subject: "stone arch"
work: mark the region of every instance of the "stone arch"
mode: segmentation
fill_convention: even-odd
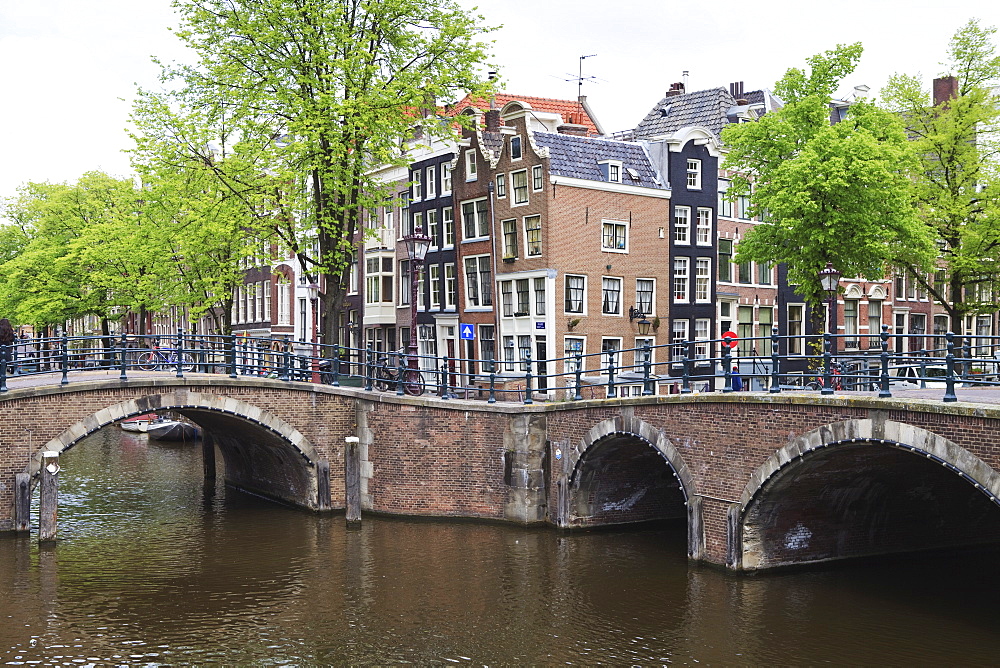
[[[730,507],[728,564],[734,568],[742,568],[746,547],[743,533],[752,508],[784,469],[828,448],[845,447],[861,447],[865,444],[872,444],[909,452],[925,458],[956,475],[988,498],[994,504],[1000,507],[1000,474],[972,453],[946,438],[916,426],[877,417],[873,419],[847,420],[819,427],[797,437],[775,452],[755,471],[746,485],[737,503]]]
[[[681,455],[662,431],[650,424],[638,418],[623,415],[601,421],[593,426],[581,440],[578,446],[566,454],[570,485],[574,482],[578,474],[580,463],[588,449],[599,442],[613,436],[632,436],[646,443],[662,456],[677,478],[686,500],[695,494],[695,483]]]
[[[175,411],[200,423],[219,448],[227,463],[227,481],[248,491],[296,505],[318,510],[329,507],[329,481],[320,481],[321,476],[328,476],[328,464],[305,435],[273,413],[238,399],[190,391],[185,388],[178,388],[170,392],[149,395],[124,401],[101,410],[77,422],[49,441],[33,455],[24,472],[35,478],[41,464],[41,453],[45,451],[64,452],[85,437],[111,424],[130,417],[160,410]],[[254,442],[253,446],[241,448],[238,439],[225,435],[233,425],[244,425]],[[279,466],[294,470],[278,471],[273,487],[262,480],[261,470],[275,471]],[[202,423],[215,423],[215,429]]]

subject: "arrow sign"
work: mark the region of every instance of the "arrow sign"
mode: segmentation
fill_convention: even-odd
[[[460,327],[460,340],[474,340],[475,336],[475,326],[472,324],[461,324]]]

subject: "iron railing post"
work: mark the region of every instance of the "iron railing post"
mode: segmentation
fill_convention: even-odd
[[[652,365],[651,360],[651,356],[652,352],[648,340],[643,345],[643,388],[642,395],[646,396],[654,394],[652,387],[651,374],[651,369]]]
[[[126,368],[127,370],[127,349],[126,347],[127,341],[125,332],[123,330],[120,340],[120,373],[119,380],[127,380]]]
[[[4,344],[0,346],[0,392],[8,392],[7,381],[7,369],[8,365],[7,360],[11,350],[11,346]]]
[[[177,333],[177,344],[174,353],[176,357],[176,372],[175,374],[176,378],[183,378],[183,354],[184,348],[183,341],[184,331],[182,328],[178,328]]]
[[[582,400],[582,352],[576,352],[575,355],[576,363],[576,367],[574,372],[575,376],[574,395],[571,399],[575,401]]]
[[[779,349],[779,338],[777,326],[772,326],[771,333],[771,385],[769,389],[769,393],[781,393],[779,362],[780,362]]]
[[[496,361],[491,357],[489,367],[490,371],[489,376],[489,395],[487,403],[491,404],[496,403],[495,389],[496,367]]]
[[[61,338],[61,354],[60,356],[62,376],[60,384],[64,385],[68,384],[68,370],[69,364],[68,341],[68,335],[66,331],[63,331]]]
[[[364,389],[367,391],[372,391],[373,374],[374,372],[372,366],[373,354],[373,350],[370,344],[366,346],[365,353],[365,385]]]
[[[694,344],[689,342],[685,348],[686,352],[682,359],[682,382],[681,393],[684,394],[691,393],[690,380],[690,364],[691,360],[690,351],[690,346]]]
[[[891,393],[889,387],[889,364],[888,341],[889,337],[888,330],[888,325],[883,324],[880,335],[881,341],[881,373],[879,398],[891,398]]]
[[[732,383],[732,374],[731,343],[732,339],[727,336],[723,338],[722,361],[725,381],[723,389],[723,393],[730,393],[734,391]]]
[[[339,344],[334,347],[334,356],[332,362],[332,386],[336,387],[340,386],[339,378],[341,361],[341,347]]]
[[[440,377],[441,381],[441,398],[444,400],[448,400],[452,398],[449,390],[448,381],[449,358],[447,355],[443,357],[443,362],[441,368],[441,373]]]
[[[533,404],[532,393],[532,381],[531,352],[527,351],[523,360],[526,370],[525,380],[526,384],[525,391],[524,404]]]
[[[926,363],[927,355],[928,351],[925,349],[920,350],[920,389],[926,389]]]
[[[238,377],[237,364],[236,337],[232,332],[229,336],[229,363],[230,369],[229,376],[234,379]]]
[[[614,351],[608,351],[608,381],[606,395],[607,398],[617,398],[617,391],[615,383],[615,370]]]
[[[831,333],[827,332],[823,334],[824,340],[823,367],[823,386],[820,394],[827,395],[833,394],[831,366],[832,362],[831,345],[832,347],[832,338]]]
[[[954,332],[948,331],[946,334],[947,345],[946,362],[947,375],[946,376],[946,392],[943,398],[943,402],[957,402],[957,397],[954,390],[955,383],[954,336]]]

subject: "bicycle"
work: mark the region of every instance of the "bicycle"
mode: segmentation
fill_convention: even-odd
[[[394,390],[399,386],[399,369],[389,364],[389,355],[378,358],[374,371],[373,384],[376,389],[383,392]],[[426,386],[423,376],[419,369],[410,368],[407,364],[406,354],[401,350],[393,354],[403,359],[402,380],[403,392],[412,396],[420,396],[425,392]]]
[[[174,349],[162,349],[154,345],[152,349],[142,352],[137,356],[135,364],[138,369],[148,371],[176,368],[178,363],[178,352]],[[194,371],[195,366],[195,360],[192,354],[185,351],[180,355],[181,369],[186,372]]]

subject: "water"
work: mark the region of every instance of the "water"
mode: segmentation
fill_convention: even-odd
[[[993,555],[886,562],[744,577],[687,564],[682,526],[566,534],[490,523],[401,520],[366,516],[360,530],[347,531],[342,516],[318,516],[264,502],[217,486],[214,495],[203,490],[199,447],[159,445],[109,427],[62,457],[59,543],[53,548],[39,548],[34,538],[0,538],[0,658],[4,664],[136,665],[225,663],[263,665],[445,663],[490,664],[735,665],[758,664],[993,664],[1000,653],[1000,616],[991,598],[1000,583]]]

